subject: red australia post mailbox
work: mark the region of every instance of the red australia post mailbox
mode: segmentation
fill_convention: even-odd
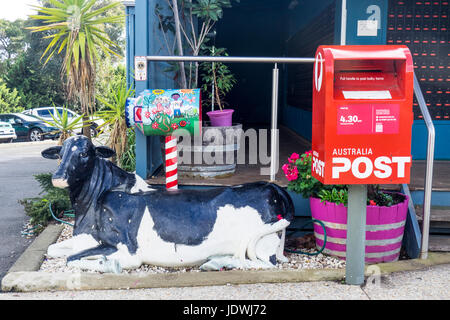
[[[312,175],[324,184],[390,184],[409,183],[411,162],[411,136],[413,117],[412,107],[413,91],[413,63],[409,49],[405,46],[374,45],[358,46],[349,45],[347,46],[320,46],[317,50],[313,73],[312,164]]]

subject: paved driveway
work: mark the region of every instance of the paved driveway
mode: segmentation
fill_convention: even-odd
[[[57,165],[56,161],[45,159],[41,157],[40,152],[44,149],[57,143],[51,140],[40,142],[21,142],[5,144],[0,144],[0,256],[0,281],[8,270],[33,240],[21,236],[24,224],[30,219],[24,214],[23,206],[17,202],[24,198],[38,196],[40,191],[39,185],[33,176],[35,174],[54,171]]]

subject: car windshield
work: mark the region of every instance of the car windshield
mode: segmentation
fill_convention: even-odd
[[[10,123],[0,121],[0,128],[4,128],[6,127],[11,128],[11,124],[8,124]]]
[[[29,121],[34,122],[39,121],[39,119],[30,115],[20,114],[14,114],[17,116],[22,119],[26,121]]]
[[[51,114],[54,114],[52,109],[41,109],[43,110],[38,110],[37,112],[38,116],[44,117],[48,116],[46,117],[51,117]]]

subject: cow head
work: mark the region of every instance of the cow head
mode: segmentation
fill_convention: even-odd
[[[62,146],[56,146],[48,148],[41,152],[43,157],[49,159],[60,159],[61,163],[52,177],[52,182],[55,187],[65,188],[73,186],[82,182],[91,176],[94,166],[96,157],[108,158],[114,156],[115,154],[114,150],[104,146],[95,147],[87,137],[83,136],[75,136],[66,140]]]

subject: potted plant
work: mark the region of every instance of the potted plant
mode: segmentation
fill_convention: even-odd
[[[210,102],[212,110],[207,113],[212,125],[217,127],[232,126],[232,115],[234,111],[233,109],[226,109],[223,107],[227,104],[224,100],[225,95],[231,91],[236,81],[234,76],[226,65],[220,62],[215,62],[211,63],[202,63],[201,65],[203,88],[204,92],[207,92],[207,97],[206,102]],[[211,56],[219,56],[223,55],[228,56],[224,48],[216,48],[215,45],[207,48]],[[219,108],[219,110],[215,110],[216,104]]]
[[[321,221],[325,226],[327,243],[323,252],[345,260],[346,246],[346,236],[348,191],[346,185],[324,185],[311,175],[312,152],[308,151],[301,155],[294,153],[282,167],[286,177],[289,181],[287,189],[300,194],[305,198],[309,198],[312,218]],[[369,185],[367,199],[366,234],[366,254],[365,259],[366,263],[373,263],[397,261],[399,257],[408,207],[408,197],[401,193],[380,190],[379,185]],[[314,223],[314,231],[316,246],[321,249],[324,244],[324,229],[319,225]]]

